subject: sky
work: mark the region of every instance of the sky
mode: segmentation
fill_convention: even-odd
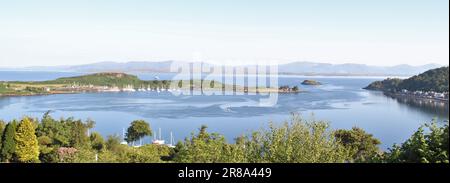
[[[0,0],[0,67],[75,65],[107,61],[125,62],[130,61],[163,61],[168,60],[187,61],[200,60],[213,63],[241,64],[262,63],[284,63],[296,61],[326,62],[335,64],[346,63],[356,63],[372,65],[389,66],[400,64],[421,65],[432,63],[448,65],[449,55],[449,0],[268,0],[163,0],[38,0]]]

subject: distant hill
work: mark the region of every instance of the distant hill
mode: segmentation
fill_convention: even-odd
[[[38,71],[56,71],[79,72],[95,73],[102,72],[169,72],[172,61],[154,62],[139,62],[135,61],[123,63],[106,61],[108,62],[101,62],[90,64],[79,65],[71,66],[55,66],[43,67],[39,66],[35,67],[31,67],[19,68],[19,70]]]
[[[121,91],[149,90],[166,89],[170,87],[171,81],[167,80],[140,80],[137,76],[123,73],[115,73],[109,72],[107,73],[98,73],[72,77],[67,77],[46,81],[16,81],[0,82],[0,96],[28,96],[37,95],[58,94],[67,93],[90,92]],[[193,81],[193,84],[197,84],[201,81]]]
[[[430,64],[419,66],[401,65],[386,67],[365,65],[363,64],[334,64],[324,63],[302,62],[292,62],[294,63],[283,64],[279,65],[279,74],[320,75],[350,76],[354,75],[359,76],[412,76],[441,66],[434,64]],[[151,62],[139,61],[133,61],[131,62],[122,63],[114,62],[102,62],[91,64],[68,66],[42,67],[30,67],[15,69],[16,70],[43,71],[57,71],[80,72],[90,73],[105,72],[124,72],[128,73],[143,72],[153,72],[166,73],[170,72],[170,66],[174,61]]]
[[[54,80],[39,82],[37,83],[46,84],[58,84],[69,85],[73,84],[82,85],[107,86],[116,86],[120,88],[127,87],[129,85],[137,87],[141,86],[145,86],[145,88],[150,87],[163,86],[164,88],[169,87],[170,81],[148,81],[140,80],[137,76],[123,73],[106,72],[108,73],[98,73],[80,76],[72,77],[59,78]]]
[[[91,64],[74,66],[70,67],[69,69],[74,71],[81,72],[169,72],[170,70],[170,66],[172,63],[172,61],[156,62],[137,62],[133,61],[133,62],[122,63],[112,62],[103,62]]]
[[[85,85],[108,86],[113,86],[124,87],[127,85],[139,86],[140,85],[149,85],[148,81],[145,81],[141,80],[136,76],[123,73],[97,73],[95,74],[85,75],[81,76],[71,77],[59,78],[55,80],[41,82],[41,83],[48,84],[63,84],[68,85],[76,83],[76,84],[81,85]]]
[[[392,91],[399,91],[405,89],[411,91],[428,91],[445,92],[449,92],[449,67],[442,67],[435,69],[429,70],[421,74],[403,80],[399,79],[388,79],[381,81],[377,81],[372,83],[364,88],[369,90]]]
[[[352,63],[344,64],[333,64],[323,63],[301,62],[296,62],[283,65],[280,65],[279,70],[280,73],[296,73],[311,74],[340,75],[360,75],[383,76],[381,75],[390,76],[410,76],[418,74],[427,70],[436,68],[441,66],[434,64],[429,64],[420,66],[400,65],[387,67],[364,65],[366,64],[350,64]]]

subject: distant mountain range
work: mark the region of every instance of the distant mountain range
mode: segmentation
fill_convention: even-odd
[[[325,63],[303,62],[293,62],[291,63],[279,65],[279,73],[284,74],[316,75],[354,76],[409,76],[416,75],[425,71],[436,68],[441,67],[441,65],[435,64],[428,64],[420,66],[402,65],[390,66],[386,67],[380,66],[373,66],[362,64],[354,64],[350,63],[346,64],[333,64]],[[144,72],[151,72],[166,73],[170,72],[170,67],[173,61],[152,62],[140,61],[134,61],[123,63],[115,62],[101,62],[90,64],[70,66],[30,67],[10,69],[0,68],[0,70],[52,71],[81,72],[89,73],[102,72],[125,72],[129,73]]]

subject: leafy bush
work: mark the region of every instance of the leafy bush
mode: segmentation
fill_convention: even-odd
[[[334,135],[339,141],[341,143],[347,148],[353,151],[352,155],[353,160],[357,162],[363,162],[370,161],[373,157],[377,157],[381,152],[378,146],[382,143],[378,139],[374,138],[372,134],[367,134],[362,128],[354,127],[350,130],[345,130],[341,129],[336,131]]]
[[[448,123],[442,126],[440,126],[434,121],[420,127],[407,141],[400,145],[394,145],[390,150],[385,156],[385,162],[406,163],[449,163],[449,132],[449,127]]]
[[[271,124],[268,130],[261,130],[252,134],[251,138],[243,137],[237,138],[235,144],[227,144],[223,136],[215,133],[211,134],[206,132],[206,126],[202,127],[197,135],[192,135],[190,139],[186,139],[183,143],[177,143],[175,161],[180,162],[195,162],[200,163],[223,162],[240,162],[263,163],[299,163],[330,162],[348,162],[351,158],[351,151],[347,150],[344,146],[337,141],[327,123],[319,121],[313,121],[311,122],[305,121],[298,117],[294,116],[290,124],[287,122],[280,126]]]

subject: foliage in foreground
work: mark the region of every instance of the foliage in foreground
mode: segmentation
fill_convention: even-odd
[[[19,124],[17,127],[16,133],[15,134],[14,139],[16,143],[16,151],[15,153],[19,162],[38,162],[39,154],[39,148],[37,138],[35,134],[35,128],[32,122],[28,118],[24,118]]]
[[[294,115],[291,121],[276,125],[272,123],[266,128],[254,132],[249,136],[243,136],[235,138],[235,143],[228,143],[223,135],[216,133],[207,133],[207,126],[202,126],[197,133],[178,143],[174,149],[167,146],[150,144],[138,147],[121,144],[122,137],[115,135],[108,136],[106,140],[97,132],[88,133],[95,123],[91,120],[83,121],[71,118],[56,120],[46,113],[40,121],[36,119],[24,118],[19,122],[0,123],[1,135],[0,152],[1,162],[32,162],[55,163],[93,163],[97,162],[112,163],[150,163],[167,162],[212,163],[226,162],[237,163],[245,162],[254,163],[323,163],[382,162],[391,163],[395,162],[430,163],[449,163],[448,123],[443,125],[433,122],[420,127],[407,141],[399,145],[395,145],[386,152],[379,150],[380,141],[360,128],[355,127],[349,130],[332,130],[326,121],[306,120]],[[129,138],[129,143],[152,133],[148,122],[140,120],[130,126],[130,132],[135,132],[133,139]]]
[[[371,161],[375,157],[379,156],[382,153],[378,146],[382,143],[378,139],[374,138],[372,134],[368,134],[362,129],[354,126],[351,130],[347,130],[341,129],[337,130],[334,135],[340,142],[342,144],[348,149],[352,152],[352,160],[356,162],[364,162]]]
[[[15,142],[14,138],[16,130],[17,123],[16,121],[12,121],[6,125],[2,134],[0,154],[0,159],[4,162],[8,162],[11,160],[15,158],[16,143]]]
[[[437,123],[433,121],[420,127],[407,141],[400,145],[394,145],[390,150],[390,152],[386,153],[384,161],[392,163],[449,163],[449,125],[448,123],[440,127]]]
[[[269,128],[254,132],[251,137],[244,136],[236,138],[234,144],[228,144],[222,135],[215,133],[210,134],[206,132],[206,126],[202,126],[197,135],[193,135],[189,138],[185,139],[184,143],[178,143],[175,149],[175,162],[182,162],[210,163],[225,162],[273,163],[316,163],[347,162],[362,161],[371,156],[379,153],[378,146],[381,142],[357,127],[351,130],[342,130],[334,131],[330,129],[328,123],[321,121],[307,121],[295,115],[290,122],[286,122],[281,125],[270,124]]]

